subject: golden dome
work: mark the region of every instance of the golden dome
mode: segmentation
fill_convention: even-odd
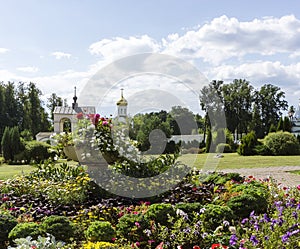
[[[128,104],[127,100],[124,98],[123,93],[123,89],[121,89],[121,99],[117,102],[117,106],[127,106]]]

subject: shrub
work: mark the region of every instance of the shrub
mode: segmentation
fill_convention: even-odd
[[[242,193],[241,195],[235,196],[229,199],[229,200],[226,204],[227,206],[231,208],[235,215],[239,218],[244,218],[248,217],[251,212],[254,211],[259,214],[264,212],[267,210],[268,204],[267,200],[262,196],[260,196],[254,193]]]
[[[217,153],[231,153],[232,151],[231,146],[229,144],[223,143],[221,143],[217,145],[216,150]]]
[[[116,226],[117,234],[122,237],[129,241],[139,241],[145,238],[144,230],[149,227],[149,223],[145,218],[143,215],[129,214],[125,214],[119,219],[119,223]]]
[[[70,240],[74,235],[75,231],[76,230],[74,225],[70,222],[68,218],[63,216],[51,215],[53,216],[46,217],[41,224],[40,228],[43,233],[52,235],[58,240],[60,240],[66,242]]]
[[[180,203],[176,204],[175,208],[176,210],[179,209],[183,211],[189,216],[193,215],[193,213],[199,213],[201,208],[203,207],[203,204],[202,204],[198,202],[193,202],[195,203]]]
[[[257,144],[258,146],[258,141],[254,131],[252,131],[246,135],[242,137],[240,147],[239,145],[238,152],[239,154],[245,156],[254,155],[256,154],[255,147]]]
[[[39,229],[39,225],[36,223],[32,222],[29,222],[25,223],[20,223],[15,226],[10,232],[8,237],[10,241],[12,241],[19,238],[25,238],[29,236],[30,236],[34,239],[37,239],[40,234],[41,236],[41,233]]]
[[[85,234],[88,240],[93,242],[97,241],[101,241],[110,242],[114,238],[116,234],[115,230],[109,222],[99,221],[94,221],[96,222],[92,222],[86,231]]]
[[[275,133],[270,133],[266,136],[264,140],[264,144],[271,153],[273,155],[295,155],[299,154],[300,150],[299,148],[299,144],[296,137],[292,134],[288,132],[284,132],[280,131]]]
[[[50,156],[50,152],[49,154],[48,150],[51,146],[48,144],[44,142],[38,141],[28,141],[30,142],[26,142],[24,156],[26,157],[24,158],[27,162],[31,162],[29,161],[33,160],[38,163],[49,158]]]
[[[8,241],[8,236],[10,231],[17,225],[17,221],[16,218],[8,214],[0,214],[0,248],[3,248],[5,241]]]
[[[174,207],[170,204],[163,203],[161,204],[155,204],[151,205],[145,214],[146,219],[153,220],[157,223],[159,223],[162,225],[167,225],[168,223],[168,215],[173,217],[174,215],[175,217],[175,211]]]
[[[204,206],[204,211],[200,216],[200,218],[203,223],[203,227],[205,231],[214,231],[219,225],[223,223],[223,221],[228,221],[230,222],[234,217],[233,211],[232,211],[230,207],[211,204],[208,204]]]

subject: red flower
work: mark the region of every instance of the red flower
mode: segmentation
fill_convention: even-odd
[[[81,112],[77,114],[77,119],[83,119],[83,115],[84,116],[82,112]]]
[[[193,246],[193,249],[202,249],[200,247],[196,245],[197,246]]]
[[[212,244],[211,249],[217,249],[221,247],[225,249],[226,249],[229,247],[224,245],[218,244]]]

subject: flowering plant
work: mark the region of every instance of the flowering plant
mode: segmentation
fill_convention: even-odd
[[[47,237],[43,237],[39,236],[37,240],[32,240],[32,239],[29,235],[27,238],[23,238],[17,239],[13,242],[18,246],[14,247],[9,246],[8,249],[61,249],[63,248],[65,243],[60,241],[56,241],[54,237],[55,236],[50,235]]]

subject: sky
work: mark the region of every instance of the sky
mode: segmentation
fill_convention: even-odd
[[[181,59],[192,65],[207,78],[208,82],[212,80],[223,80],[230,83],[235,79],[246,79],[257,89],[262,85],[270,83],[279,87],[284,91],[289,105],[298,106],[300,95],[300,2],[295,0],[276,1],[272,0],[249,1],[235,0],[124,0],[84,0],[12,0],[8,1],[0,0],[0,81],[35,82],[43,94],[42,99],[46,100],[52,92],[64,98],[71,104],[75,85],[76,85],[79,105],[86,105],[80,97],[88,91],[92,92],[96,90],[88,84],[97,72],[107,70],[107,66],[118,60],[142,53],[152,53],[166,55]],[[158,92],[157,96],[163,96],[161,89],[176,96],[196,113],[199,108],[197,97],[192,97],[182,88],[172,83],[172,79],[166,75],[159,79],[155,75],[139,76],[115,82],[114,87],[98,96],[105,96],[107,100],[98,104],[98,112],[108,115],[115,111],[115,103],[120,97],[120,88],[124,88],[124,97],[135,100],[138,104],[137,95],[141,100],[147,95],[149,104],[149,96]]]

